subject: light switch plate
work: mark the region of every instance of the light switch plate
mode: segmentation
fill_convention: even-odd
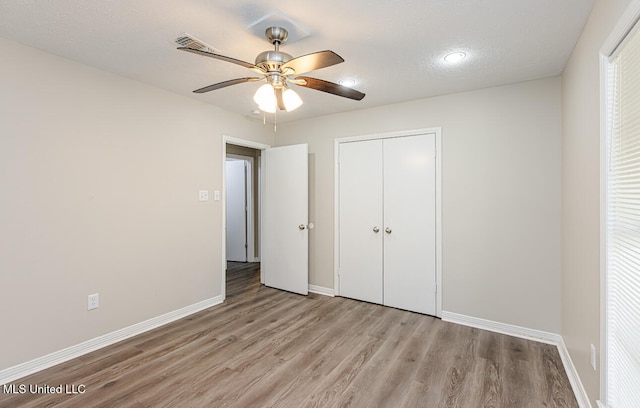
[[[200,190],[199,193],[199,201],[208,201],[209,199],[209,194],[208,190]]]

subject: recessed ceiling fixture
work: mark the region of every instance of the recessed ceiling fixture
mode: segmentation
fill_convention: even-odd
[[[287,30],[281,27],[272,26],[266,29],[265,35],[268,41],[274,45],[275,49],[262,52],[255,58],[255,64],[239,60],[212,52],[186,47],[178,47],[179,50],[185,51],[236,64],[250,69],[263,77],[248,77],[229,80],[204,87],[194,91],[196,93],[203,93],[246,82],[267,82],[258,88],[254,96],[254,100],[258,105],[259,109],[265,112],[275,113],[277,109],[291,111],[302,105],[302,100],[298,94],[290,88],[289,84],[292,84],[359,101],[364,98],[365,94],[343,85],[311,77],[299,76],[304,73],[344,62],[343,58],[329,50],[308,54],[295,58],[288,54],[279,50],[280,45],[284,44],[289,36]]]
[[[444,57],[444,61],[451,64],[459,63],[460,62],[466,58],[466,54],[463,52],[454,52],[449,54]]]

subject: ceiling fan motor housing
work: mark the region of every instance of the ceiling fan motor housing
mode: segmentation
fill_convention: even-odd
[[[255,65],[264,69],[268,72],[280,72],[280,66],[294,58],[290,54],[279,51],[279,45],[284,44],[288,38],[288,34],[287,30],[281,27],[270,27],[265,30],[265,35],[268,41],[275,46],[275,50],[264,51],[257,56],[255,60]]]
[[[278,51],[269,50],[260,53],[256,58],[255,65],[264,68],[268,72],[279,71],[281,65],[289,61],[294,58],[289,54],[284,52]]]

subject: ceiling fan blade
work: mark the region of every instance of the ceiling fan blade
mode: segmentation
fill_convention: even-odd
[[[222,55],[206,51],[200,50],[195,49],[187,47],[179,47],[176,49],[196,54],[201,55],[220,60],[236,64],[253,70],[260,73],[265,73],[265,71],[259,67],[255,65],[248,62],[243,61]]]
[[[275,91],[276,99],[278,108],[281,110],[286,110],[286,108],[284,104],[283,95],[283,89],[281,88],[276,88]]]
[[[329,50],[326,50],[297,57],[289,61],[281,66],[281,70],[286,74],[286,69],[293,69],[293,74],[298,75],[311,71],[327,67],[344,62],[344,59],[334,52]]]
[[[252,77],[248,77],[246,78],[239,78],[218,83],[201,88],[192,92],[197,93],[204,93],[233,85],[248,82],[262,81],[262,78]]]
[[[325,92],[355,100],[362,100],[365,96],[365,94],[351,88],[331,82],[309,77],[297,77],[296,80],[302,79],[306,82],[303,84],[297,82],[293,82],[300,86],[309,88]]]

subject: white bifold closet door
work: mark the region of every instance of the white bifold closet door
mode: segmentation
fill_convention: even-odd
[[[360,142],[344,143],[340,145],[339,156],[339,207],[339,249],[339,288],[341,296],[381,304],[383,300],[383,220],[382,179],[383,175],[382,156],[382,139]]]
[[[385,232],[384,245],[384,304],[390,306],[432,315],[436,314],[436,262],[435,153],[435,134],[384,140],[384,214]]]
[[[339,295],[432,315],[436,315],[436,195],[435,134],[421,135],[344,143],[339,147],[339,288]]]

